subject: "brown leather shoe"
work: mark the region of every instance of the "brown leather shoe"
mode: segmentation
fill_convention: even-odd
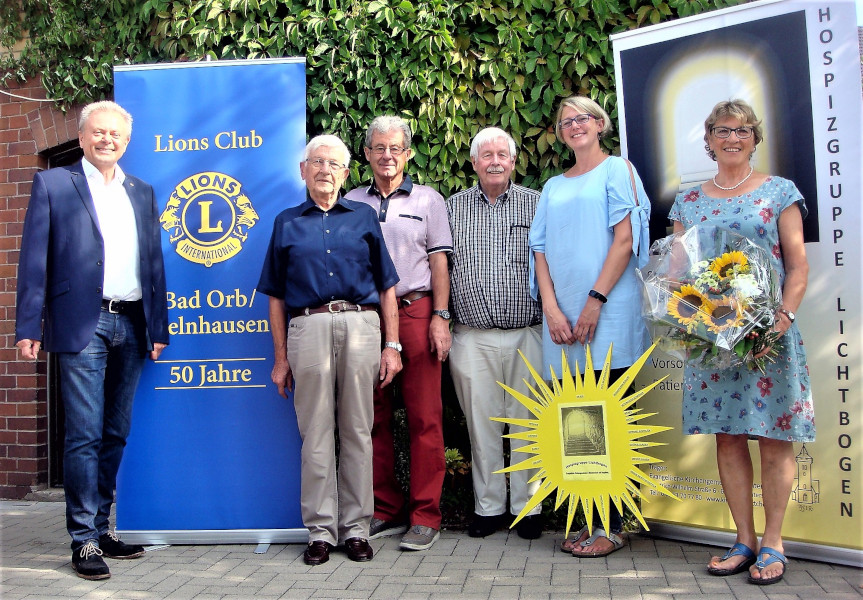
[[[373,556],[373,550],[366,539],[358,537],[356,537],[345,540],[345,549],[348,556],[352,561],[363,562],[372,560]]]
[[[316,540],[309,543],[308,546],[303,555],[305,564],[312,566],[320,565],[327,562],[329,559],[329,555],[332,547],[328,542],[321,540]]]

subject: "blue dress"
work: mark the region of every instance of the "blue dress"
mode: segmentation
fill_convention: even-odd
[[[629,168],[621,157],[609,157],[590,171],[575,177],[557,176],[550,179],[544,186],[530,232],[531,261],[530,265],[531,295],[538,300],[539,291],[534,269],[533,250],[545,254],[559,307],[572,325],[576,323],[605,261],[614,238],[613,227],[625,218],[630,218],[633,238],[633,251],[626,269],[608,295],[608,301],[602,308],[593,341],[590,345],[594,369],[601,369],[609,347],[613,343],[612,368],[629,367],[649,347],[649,336],[641,314],[641,290],[635,269],[648,259],[650,203],[639,177],[633,170],[638,196],[638,205],[633,195]],[[543,324],[543,371],[546,379],[551,379],[550,367],[560,379],[562,350],[567,353],[569,364],[574,373],[576,360],[582,373],[585,365],[585,350],[580,343],[558,345],[552,342],[545,318]]]
[[[687,363],[684,374],[683,431],[687,434],[715,433],[744,434],[788,441],[808,442],[815,440],[815,426],[809,374],[803,342],[797,324],[792,324],[780,341],[775,362],[767,362],[763,373],[745,368],[719,370],[711,369],[701,370]],[[778,221],[782,211],[796,202],[805,218],[807,211],[802,196],[791,181],[778,177],[768,177],[764,183],[752,192],[729,198],[715,198],[705,195],[699,186],[677,194],[669,216],[671,220],[680,222],[687,228],[702,222],[723,227],[747,237],[769,252],[772,265],[779,275],[780,283],[784,282],[785,274],[779,240]]]

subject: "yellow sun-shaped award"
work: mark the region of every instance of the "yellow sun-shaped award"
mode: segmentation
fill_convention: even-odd
[[[638,466],[662,461],[641,452],[646,448],[665,444],[641,440],[646,436],[671,429],[671,427],[638,424],[640,420],[657,413],[642,414],[633,404],[662,381],[665,377],[628,396],[624,395],[654,348],[654,343],[616,382],[608,385],[612,351],[610,346],[599,380],[595,377],[590,349],[586,347],[585,376],[580,376],[577,363],[574,376],[564,356],[560,381],[551,369],[552,387],[548,386],[537,371],[521,354],[535,381],[535,387],[525,380],[533,399],[503,384],[499,384],[526,407],[536,417],[531,419],[492,418],[497,421],[527,429],[504,436],[529,442],[517,450],[534,456],[497,472],[503,473],[521,470],[538,469],[531,481],[542,480],[539,488],[511,525],[516,524],[556,489],[555,511],[568,499],[566,530],[567,537],[580,501],[587,524],[592,533],[593,511],[598,511],[603,527],[608,532],[609,510],[612,502],[622,514],[624,504],[632,511],[644,528],[648,529],[634,498],[647,499],[638,487],[649,488],[676,499],[673,493],[647,476]]]

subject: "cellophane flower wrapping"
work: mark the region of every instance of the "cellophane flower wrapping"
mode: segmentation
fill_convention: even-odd
[[[764,359],[755,359],[753,355],[776,340],[772,330],[776,313],[782,302],[778,276],[772,267],[768,252],[745,237],[726,229],[713,226],[697,225],[685,231],[657,240],[651,246],[649,263],[638,272],[643,284],[643,315],[652,326],[653,337],[666,352],[704,367],[720,369],[743,366],[763,370]]]

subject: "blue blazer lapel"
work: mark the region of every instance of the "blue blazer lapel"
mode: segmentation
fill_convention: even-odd
[[[71,175],[72,182],[77,190],[82,202],[90,215],[94,223],[99,227],[99,223],[95,207],[83,169],[81,162],[78,162],[68,168]]]

